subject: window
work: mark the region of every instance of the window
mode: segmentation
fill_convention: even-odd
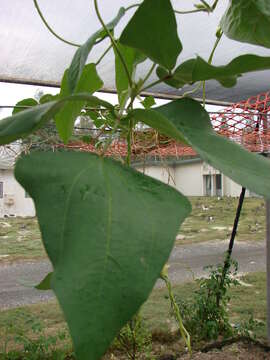
[[[212,180],[211,175],[204,175],[204,195],[209,196],[211,196],[212,190]]]
[[[222,178],[221,174],[217,174],[216,177],[216,195],[218,196],[222,196]]]
[[[0,198],[3,198],[3,182],[0,182]]]

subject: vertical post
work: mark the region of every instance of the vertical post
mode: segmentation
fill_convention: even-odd
[[[268,342],[270,345],[270,200],[266,199],[266,265],[267,285],[267,336]]]

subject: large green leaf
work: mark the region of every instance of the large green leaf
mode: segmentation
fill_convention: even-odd
[[[168,121],[168,119],[161,114],[154,110],[157,108],[153,108],[155,109],[136,109],[131,112],[128,116],[127,119],[131,118],[137,122],[143,122],[149,126],[157,130],[162,134],[173,138],[182,143],[187,144],[187,143],[181,132],[173,123]]]
[[[182,46],[177,33],[177,25],[174,12],[170,0],[144,0],[131,19],[122,33],[120,38],[120,42],[125,45],[132,47],[141,51],[156,63],[159,64],[167,69],[171,69],[175,66],[177,58],[182,49]]]
[[[116,87],[118,95],[118,99],[120,106],[124,105],[129,95],[129,83],[126,71],[121,60],[117,51],[114,51],[115,55],[115,75]],[[117,43],[119,51],[120,51],[123,58],[127,66],[127,69],[131,78],[134,80],[136,68],[137,65],[147,59],[146,57],[137,50],[123,45],[118,41]]]
[[[13,116],[5,118],[0,121],[0,145],[7,144],[13,141],[24,137],[35,131],[44,125],[48,121],[52,119],[61,108],[69,101],[83,101],[87,104],[91,106],[101,106],[113,110],[113,106],[109,103],[87,93],[82,93],[69,96],[58,101],[54,101],[50,102],[40,105],[34,107],[18,113]]]
[[[269,0],[231,0],[229,5],[221,21],[221,27],[224,33],[230,38],[238,41],[245,42],[270,48],[270,38],[269,34],[270,22],[270,4]]]
[[[94,45],[96,41],[103,38],[107,36],[106,31],[102,28],[93,34],[76,52],[73,58],[69,69],[68,76],[68,82],[70,94],[74,92],[83,70],[84,66],[86,63],[88,56]],[[109,23],[107,25],[108,30],[111,32],[125,14],[125,8],[121,7],[116,17]]]
[[[76,120],[85,104],[85,101],[70,101],[64,105],[62,109],[56,114],[55,118],[57,129],[62,140],[66,143],[72,134],[75,120]],[[95,64],[90,63],[84,66],[82,73],[74,91],[74,94],[83,92],[87,92],[90,94],[92,94],[103,86],[103,83],[97,73]],[[67,91],[66,82],[65,80],[68,76],[69,70],[66,70],[62,82],[62,86],[60,96],[63,96]]]
[[[240,146],[221,136],[216,134],[212,128],[208,114],[204,108],[196,101],[188,98],[184,98],[179,100],[173,101],[150,112],[157,111],[157,123],[160,115],[164,117],[168,126],[173,126],[182,134],[192,147],[196,150],[203,160],[222,172],[236,182],[258,194],[270,198],[270,161],[259,155],[256,155],[245,150]],[[141,112],[141,121],[144,121],[143,113]],[[177,139],[179,135],[176,132],[174,138]],[[165,130],[165,123],[163,127]]]
[[[44,245],[54,268],[50,283],[60,303],[68,323],[78,360],[99,360],[121,327],[136,313],[151,291],[170,253],[180,224],[190,212],[190,205],[187,199],[174,189],[160,182],[122,165],[118,162],[91,154],[70,152],[69,153],[34,153],[18,161],[15,170],[16,178],[34,200]]]
[[[255,55],[248,54],[242,55],[234,59],[226,65],[222,66],[213,66],[200,57],[199,56],[195,59],[190,59],[178,66],[172,75],[171,75],[164,69],[160,67],[157,68],[157,74],[160,79],[165,79],[164,82],[173,87],[180,88],[184,86],[185,84],[214,79],[216,80],[225,87],[231,87],[235,85],[238,77],[247,72],[257,71],[270,69],[270,57],[263,57]]]

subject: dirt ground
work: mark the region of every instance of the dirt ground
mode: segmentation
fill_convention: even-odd
[[[158,343],[154,344],[153,352],[150,354],[138,356],[138,360],[207,360],[263,360],[270,359],[270,348],[269,351],[257,345],[245,342],[239,342],[231,345],[225,346],[221,349],[214,349],[208,352],[194,351],[191,356],[187,353],[185,354],[181,351],[179,351],[177,343],[167,344],[162,344]],[[110,353],[105,356],[103,360],[127,360],[127,355],[118,353]]]
[[[175,359],[188,360],[192,359],[193,360],[233,360],[231,359],[238,360],[261,360],[270,359],[270,352],[267,352],[261,348],[254,345],[241,343],[236,343],[225,347],[220,350],[213,350],[209,352],[205,353],[199,352],[193,354],[191,359],[189,355],[186,355],[175,358]],[[161,360],[165,360],[165,358]]]

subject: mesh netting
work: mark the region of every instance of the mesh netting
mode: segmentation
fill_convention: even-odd
[[[270,90],[268,92],[251,97],[247,100],[236,103],[231,106],[214,113],[210,113],[210,116],[213,128],[219,135],[224,136],[244,147],[251,152],[264,153],[270,152]],[[145,160],[149,158],[156,160],[172,158],[173,159],[178,159],[198,156],[191,147],[178,143],[174,140],[160,134],[151,128],[138,131],[134,131],[131,144],[132,156],[132,160]],[[105,145],[107,150],[104,153],[104,148],[98,137],[93,142],[89,143],[77,142],[66,145],[55,143],[52,149],[59,148],[68,148],[74,150],[91,152],[120,159],[127,156],[127,145],[125,140],[121,138],[121,133],[109,146]],[[9,157],[10,145],[2,147],[1,158]]]
[[[214,113],[210,114],[213,129],[219,134],[241,145],[250,151],[261,153],[270,151],[270,126],[269,122],[270,110],[270,90],[269,92],[257,95]],[[196,152],[189,146],[184,146],[169,138],[161,135],[152,129],[134,132],[132,142],[132,154],[133,160],[147,157],[156,158],[179,158],[196,156]],[[127,155],[127,146],[124,140],[115,140],[108,148],[104,155],[122,158]],[[98,150],[93,144],[69,144],[68,147],[79,150],[100,153],[102,149]]]
[[[217,114],[213,114],[211,117],[213,127],[220,135],[225,136],[238,143],[248,149],[249,151],[262,153],[263,152],[269,152],[270,148],[270,126],[269,122],[270,102],[270,91],[250,98],[248,100],[237,103],[223,110]]]

